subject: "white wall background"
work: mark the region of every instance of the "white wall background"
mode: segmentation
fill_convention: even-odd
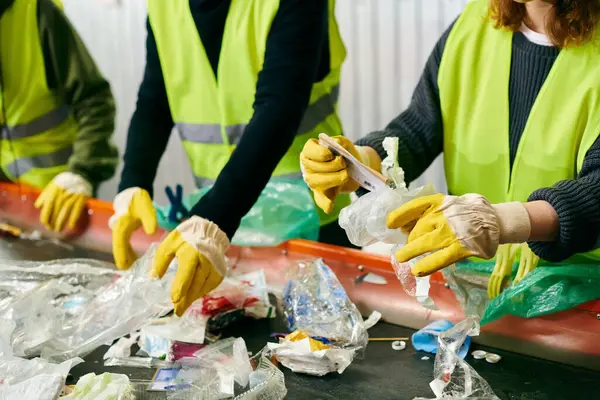
[[[355,139],[377,129],[381,129],[407,106],[426,59],[440,35],[461,11],[468,0],[337,0],[337,15],[342,35],[348,49],[348,57],[343,69],[340,111],[346,135]],[[123,152],[130,118],[134,110],[138,86],[142,77],[145,59],[145,38],[146,0],[63,0],[66,12],[82,37],[100,68],[111,84],[118,108],[115,142]],[[194,190],[192,176],[178,137],[174,133],[161,163],[155,184],[156,199],[165,204],[164,189],[165,185],[183,184],[186,192]],[[419,181],[433,182],[440,191],[445,189],[441,159],[438,159]],[[99,196],[110,200],[115,195],[120,169],[115,177],[101,187]]]

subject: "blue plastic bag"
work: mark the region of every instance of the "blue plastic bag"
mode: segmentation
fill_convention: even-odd
[[[305,183],[298,179],[274,179],[269,182],[252,208],[243,219],[232,241],[233,245],[246,246],[275,246],[288,240],[297,238],[311,240],[318,240],[320,221],[311,195]],[[180,215],[185,214],[185,210],[190,210],[211,188],[204,188],[186,196],[180,196],[180,190],[175,194],[169,189],[172,204],[165,206],[154,204],[157,214],[158,225],[168,230],[174,230],[179,224],[179,220],[174,220],[173,215]]]
[[[441,333],[450,329],[455,326],[452,322],[445,320],[439,320],[433,322],[412,335],[412,341],[413,347],[417,350],[425,351],[436,355],[438,346],[438,338]],[[471,343],[471,336],[466,336],[465,340],[457,353],[460,358],[464,359],[466,356]]]

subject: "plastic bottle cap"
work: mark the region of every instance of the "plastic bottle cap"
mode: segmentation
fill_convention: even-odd
[[[486,361],[489,363],[495,364],[501,360],[501,356],[492,353],[488,353],[485,357]]]
[[[393,341],[391,345],[393,350],[404,350],[406,347],[406,342],[402,341]]]
[[[481,350],[476,350],[471,353],[474,359],[484,359],[489,354],[485,351]]]

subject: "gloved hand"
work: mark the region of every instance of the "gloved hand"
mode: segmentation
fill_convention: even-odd
[[[301,168],[305,182],[313,190],[315,202],[327,215],[333,211],[335,198],[341,193],[350,193],[358,189],[359,185],[349,177],[345,160],[340,156],[336,156],[327,148],[320,145],[317,139],[310,139],[305,145],[300,155]],[[333,139],[362,163],[378,171],[381,169],[381,160],[375,152],[364,147],[356,146],[348,139],[342,136],[334,136]]]
[[[40,221],[49,231],[61,232],[66,224],[69,229],[74,229],[79,218],[84,211],[87,201],[92,194],[92,185],[82,177],[71,172],[64,172],[57,175],[44,189],[37,199],[34,205],[36,208],[41,209],[40,216]]]
[[[227,271],[225,253],[230,245],[226,234],[215,224],[198,216],[194,216],[182,223],[164,239],[158,248],[154,257],[153,265],[150,275],[154,277],[162,278],[173,259],[177,258],[178,265],[176,274],[171,291],[171,297],[176,315],[181,316],[184,312],[194,301],[210,292],[220,284]]]
[[[145,233],[149,235],[155,233],[157,226],[156,213],[149,194],[146,190],[136,187],[126,189],[118,194],[113,201],[113,206],[115,213],[109,220],[109,226],[112,231],[112,237],[113,255],[116,266],[120,269],[128,269],[134,262],[138,258],[130,243],[133,232],[143,226]]]
[[[467,194],[459,197],[438,194],[418,198],[402,206],[388,215],[387,226],[391,229],[399,228],[409,234],[407,244],[395,254],[399,262],[405,262],[417,256],[432,252],[413,266],[412,273],[416,276],[425,276],[465,258],[473,256],[489,259],[495,255],[499,244],[526,242],[531,232],[531,224],[527,210],[522,203],[515,202],[491,205],[485,197],[475,194]]]
[[[517,284],[534,269],[536,268],[538,264],[540,259],[529,247],[526,242],[520,245],[521,253],[518,270],[514,280],[512,284]]]
[[[520,245],[518,244],[504,244],[499,246],[496,255],[496,262],[488,284],[488,298],[492,299],[498,296],[502,292],[504,281],[510,277],[512,273],[512,269],[516,253]]]

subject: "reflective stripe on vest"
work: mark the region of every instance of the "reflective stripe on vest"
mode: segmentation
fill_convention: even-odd
[[[438,80],[444,135],[444,163],[449,192],[455,195],[479,193],[485,196],[493,203],[516,201],[525,202],[536,189],[554,186],[558,181],[575,179],[581,170],[585,156],[600,134],[600,54],[595,40],[578,47],[562,48],[538,94],[521,137],[512,168],[510,164],[509,133],[509,92],[513,33],[502,29],[496,29],[486,18],[489,0],[477,0],[468,4],[450,32],[440,64]],[[581,256],[592,262],[600,261],[600,251],[595,251]]]
[[[267,41],[273,21],[279,9],[280,0],[231,0],[225,23],[217,71],[213,70],[197,30],[190,8],[189,0],[148,0],[148,17],[156,42],[172,117],[179,132],[194,175],[199,186],[205,186],[215,180],[225,166],[253,116],[258,76],[263,67]],[[309,101],[293,142],[273,172],[273,177],[300,176],[299,156],[306,141],[325,131],[328,135],[342,135],[342,125],[336,110],[342,65],[346,52],[335,18],[335,0],[328,0],[328,27],[330,58],[328,75],[312,85]],[[321,217],[322,224],[337,219],[337,214]]]
[[[297,133],[300,135],[314,130],[317,126],[329,116],[335,112],[335,107],[338,101],[339,95],[339,85],[336,85],[331,92],[324,95],[315,102],[307,107]],[[221,134],[221,126],[218,124],[201,124],[175,123],[182,140],[195,143],[212,144],[223,144],[223,138]],[[234,145],[238,145],[245,130],[247,124],[238,124],[225,127],[228,144]]]
[[[78,126],[58,94],[50,90],[48,86],[37,18],[38,0],[14,0],[11,6],[2,14],[0,22],[0,62],[3,81],[0,99],[1,120],[4,126],[1,133],[0,167],[8,178],[22,181],[38,188],[44,187],[59,173],[64,170],[73,151],[73,145],[77,136]]]
[[[24,175],[34,168],[50,168],[67,164],[73,152],[72,146],[70,146],[48,154],[44,154],[28,157],[20,158],[5,166],[4,169],[14,178],[18,178]]]
[[[4,126],[3,138],[13,140],[32,136],[54,128],[58,126],[67,120],[69,116],[69,110],[67,106],[63,105],[47,113],[28,123],[11,126]]]

